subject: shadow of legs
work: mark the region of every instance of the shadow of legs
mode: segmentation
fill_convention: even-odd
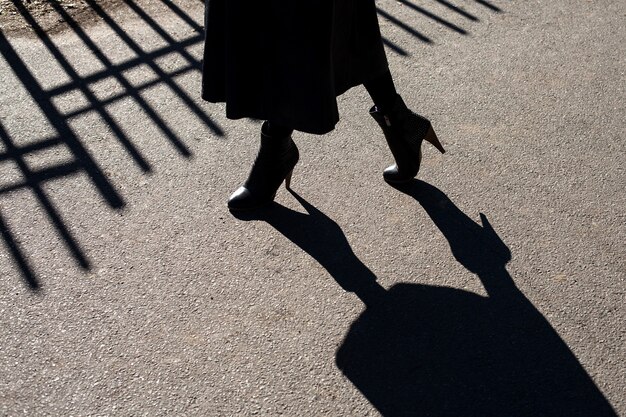
[[[398,284],[389,289],[378,309],[368,308],[352,325],[336,356],[336,364],[375,407],[385,416],[593,416],[616,416],[610,405],[568,347],[541,314],[516,287],[505,266],[511,257],[510,251],[491,227],[485,216],[481,214],[482,228],[462,212],[439,189],[420,181],[416,181],[401,190],[416,199],[448,240],[454,257],[469,270],[477,274],[490,296],[484,297],[458,289],[414,284]]]
[[[381,300],[385,290],[376,281],[376,277],[356,256],[352,250],[341,228],[331,219],[293,191],[289,191],[305,209],[307,214],[297,212],[275,203],[261,210],[251,213],[232,213],[242,220],[261,220],[269,224],[322,265],[344,290],[351,292],[355,292],[366,305],[372,305]]]
[[[367,304],[367,309],[351,326],[336,355],[336,365],[376,408],[385,416],[509,416],[517,417],[552,416],[616,416],[610,405],[568,347],[541,314],[515,286],[505,267],[511,256],[509,250],[490,225],[485,215],[481,215],[482,226],[478,225],[456,207],[443,192],[419,180],[401,189],[416,199],[449,241],[452,253],[459,262],[477,275],[488,291],[488,298],[458,289],[416,284],[397,284],[387,291],[376,283],[376,277],[354,254],[343,232],[335,222],[294,192],[295,196],[308,213],[299,213],[276,204],[247,218],[265,221],[320,263],[345,290],[354,292]]]

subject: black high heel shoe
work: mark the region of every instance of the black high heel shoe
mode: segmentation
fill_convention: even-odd
[[[257,209],[272,202],[280,185],[285,181],[286,188],[289,189],[293,170],[299,159],[299,152],[290,134],[284,137],[274,137],[267,134],[267,121],[261,128],[261,142],[260,149],[247,180],[230,197],[228,201],[228,208],[232,211],[244,211]]]
[[[395,103],[389,111],[384,113],[374,107],[370,110],[370,114],[382,128],[383,132],[396,163],[383,171],[383,178],[389,183],[404,183],[412,180],[419,171],[422,156],[421,147],[422,141],[426,140],[438,149],[442,153],[446,152],[438,139],[429,120],[417,115],[407,108],[401,97],[397,96]]]

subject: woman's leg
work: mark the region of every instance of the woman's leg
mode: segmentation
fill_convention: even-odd
[[[292,128],[278,124],[274,122],[268,120],[264,125],[264,133],[270,137],[277,138],[277,139],[290,137],[293,132]]]
[[[391,73],[388,69],[387,72],[371,80],[364,83],[365,88],[372,99],[378,111],[385,111],[392,108],[398,96]]]

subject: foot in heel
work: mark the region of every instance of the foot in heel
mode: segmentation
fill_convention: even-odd
[[[272,137],[265,133],[265,123],[261,135],[261,146],[248,178],[243,185],[236,190],[230,197],[228,201],[228,208],[232,211],[246,211],[258,209],[270,203],[274,200],[276,193],[282,182],[286,180],[288,188],[291,178],[291,174],[299,159],[299,152],[290,135],[286,137]]]
[[[381,112],[375,107],[370,110],[370,114],[382,129],[390,150],[394,156],[395,164],[384,170],[383,177],[386,182],[396,184],[409,182],[418,174],[422,158],[421,145],[424,139],[431,143],[442,152],[446,152],[436,136],[429,120],[416,114],[407,108],[401,97],[398,96],[393,106],[386,112]]]

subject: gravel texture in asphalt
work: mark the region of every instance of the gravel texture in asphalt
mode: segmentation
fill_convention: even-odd
[[[443,156],[426,143],[419,180],[399,189],[383,183],[381,172],[392,160],[381,133],[367,112],[371,104],[363,88],[354,88],[339,98],[341,120],[334,132],[322,137],[295,133],[301,159],[294,172],[293,193],[280,188],[273,206],[240,219],[226,210],[226,198],[245,179],[258,147],[260,121],[225,119],[223,105],[206,104],[199,99],[204,4],[198,0],[127,1],[114,8],[87,0],[86,20],[62,7],[41,15],[20,7],[0,33],[0,415],[226,415],[613,416],[626,414],[625,330],[626,150],[626,3],[619,1],[400,0],[378,2],[380,22],[397,86],[409,106],[431,120],[447,151]],[[52,30],[49,19],[63,23]]]

